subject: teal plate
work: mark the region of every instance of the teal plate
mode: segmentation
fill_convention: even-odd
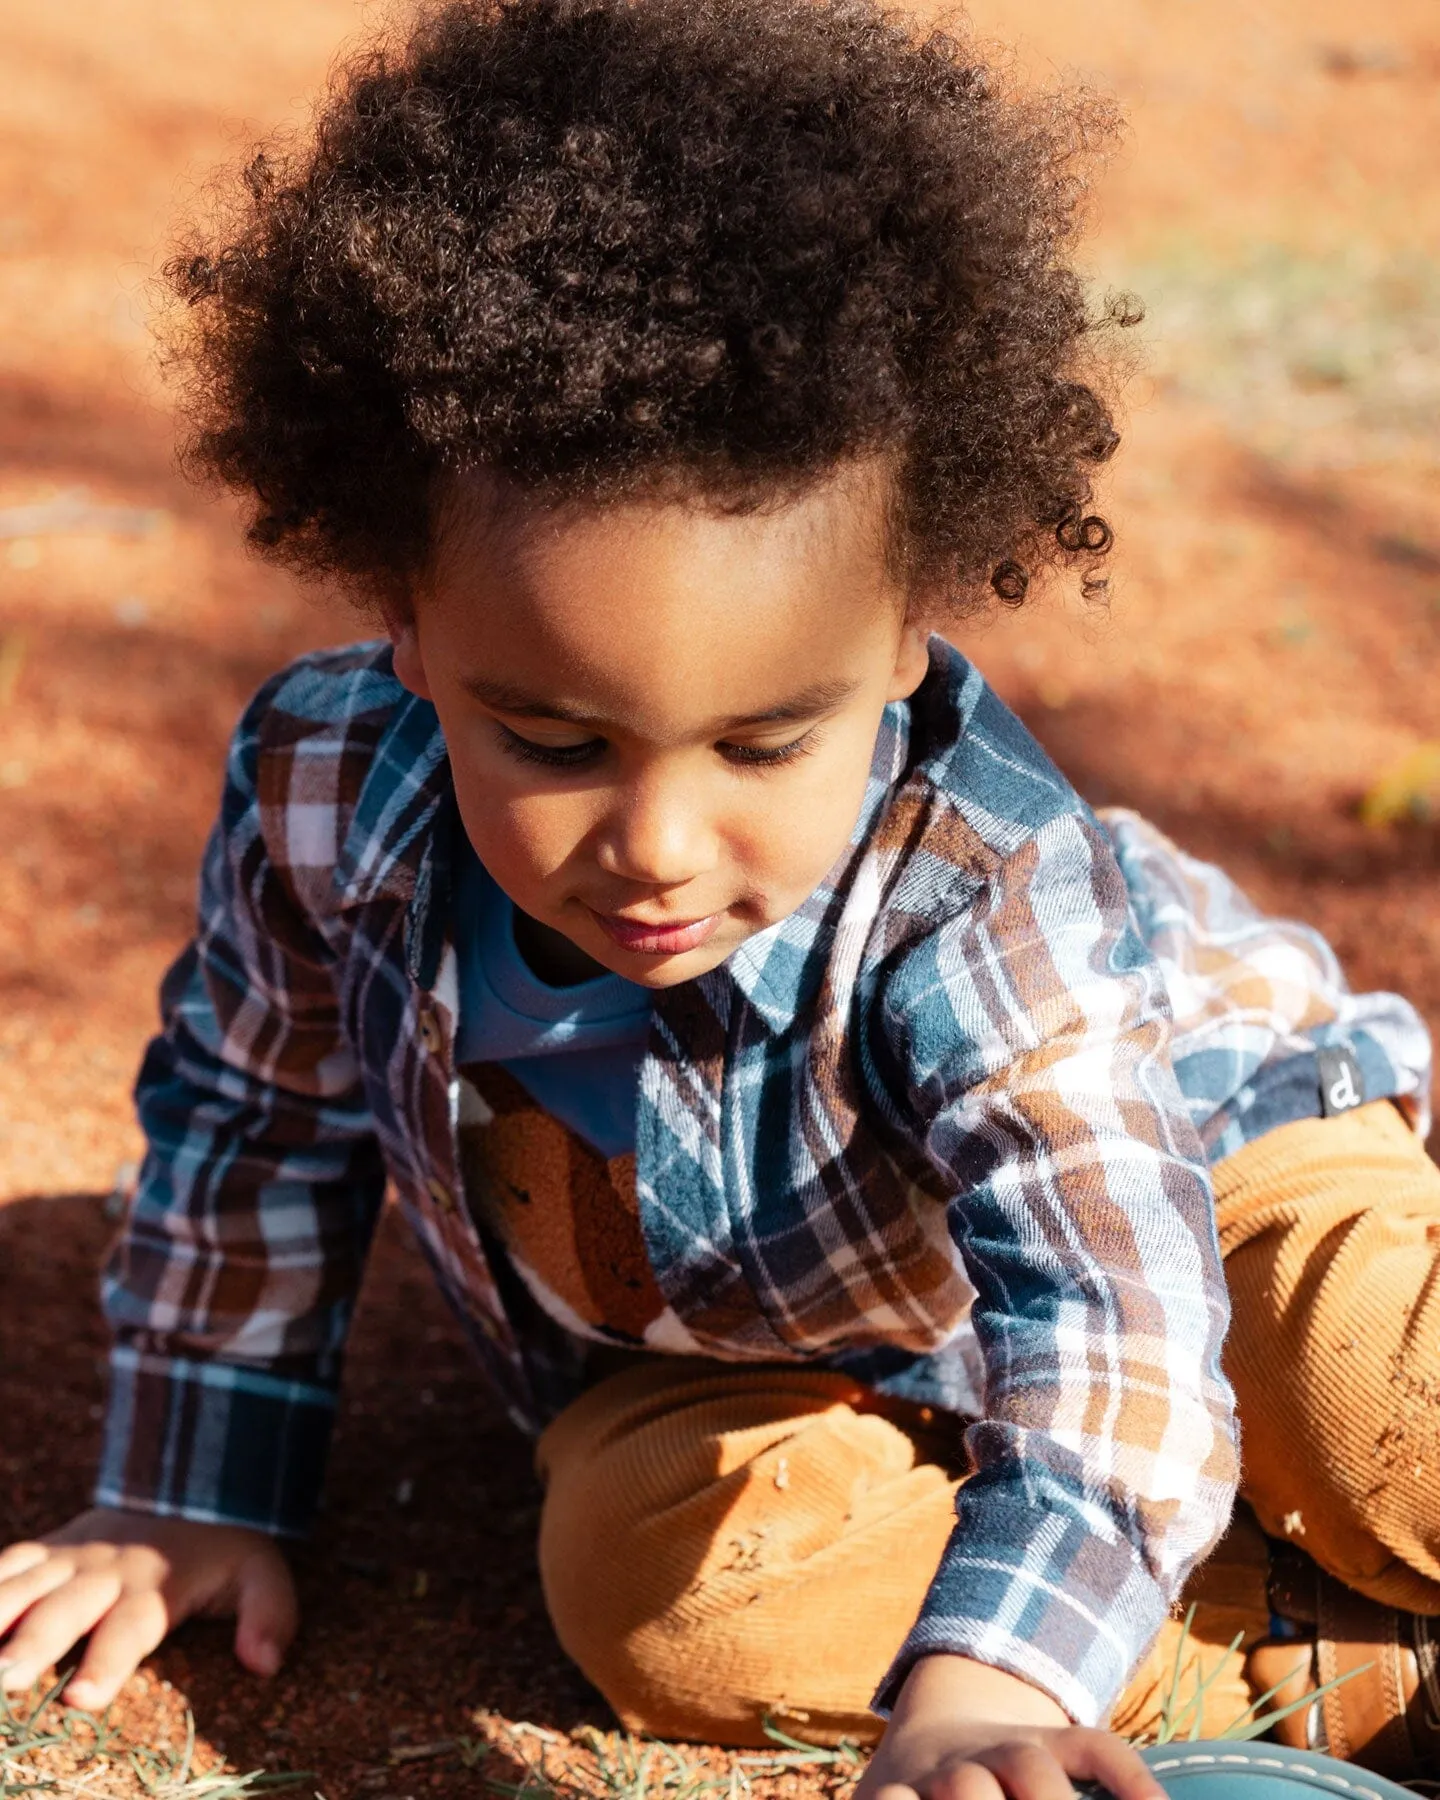
[[[1315,1752],[1286,1749],[1278,1745],[1229,1741],[1189,1741],[1149,1747],[1141,1755],[1173,1800],[1317,1800],[1324,1794],[1335,1800],[1418,1800],[1414,1791],[1357,1766]]]

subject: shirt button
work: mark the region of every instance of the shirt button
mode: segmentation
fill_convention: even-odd
[[[421,1012],[419,1022],[419,1034],[423,1046],[429,1054],[434,1055],[440,1053],[442,1043],[441,1032],[438,1020],[433,1009],[427,1007]]]
[[[438,1178],[432,1177],[427,1183],[427,1190],[432,1200],[441,1211],[448,1213],[454,1210],[455,1203],[454,1198],[449,1189]]]

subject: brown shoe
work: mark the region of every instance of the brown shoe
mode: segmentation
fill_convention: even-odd
[[[1276,1636],[1253,1647],[1247,1662],[1246,1676],[1255,1692],[1278,1688],[1262,1711],[1284,1706],[1340,1677],[1345,1678],[1310,1707],[1296,1710],[1272,1729],[1274,1739],[1292,1748],[1316,1749],[1397,1780],[1440,1776],[1440,1621],[1386,1607],[1361,1595],[1329,1575],[1293,1545],[1276,1544],[1272,1553],[1270,1586],[1271,1612],[1294,1629],[1294,1636]]]

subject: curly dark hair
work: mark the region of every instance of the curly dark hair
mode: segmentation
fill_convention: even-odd
[[[967,602],[990,589],[1017,602],[1039,563],[1079,561],[1093,590],[1111,530],[1089,511],[1092,470],[1118,443],[1108,406],[1086,370],[1095,318],[1062,253],[1076,226],[1080,157],[1109,118],[1089,97],[1018,99],[957,39],[861,0],[445,0],[422,11],[403,38],[374,42],[338,72],[304,147],[256,153],[237,205],[165,270],[170,288],[189,305],[179,355],[190,376],[187,466],[250,495],[250,541],[303,573],[337,575],[360,597],[400,593],[425,565],[436,502],[448,473],[476,466],[557,501],[605,501],[668,483],[731,506],[802,488],[853,458],[878,453],[893,458],[892,534],[906,573]]]

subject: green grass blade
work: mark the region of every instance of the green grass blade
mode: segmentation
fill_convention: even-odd
[[[1243,1641],[1244,1632],[1236,1634],[1208,1674],[1201,1671],[1189,1696],[1181,1706],[1176,1704],[1178,1696],[1173,1689],[1162,1708],[1162,1729],[1169,1734],[1157,1738],[1158,1743],[1171,1743],[1179,1734],[1186,1721],[1190,1721],[1188,1741],[1198,1741],[1203,1722],[1203,1704],[1205,1697],[1224,1671],[1228,1658],[1234,1654]],[[1186,1635],[1193,1613],[1193,1606],[1186,1620]]]
[[[1306,1694],[1296,1701],[1254,1720],[1249,1724],[1224,1734],[1228,1741],[1244,1742],[1260,1736],[1275,1725],[1299,1711],[1308,1708],[1348,1681],[1374,1667],[1373,1662],[1348,1671]]]
[[[1249,1723],[1257,1712],[1283,1688],[1288,1685],[1293,1676],[1287,1676],[1274,1684],[1253,1700],[1219,1735],[1222,1739],[1228,1737],[1232,1731],[1239,1730]],[[1307,1698],[1312,1698],[1313,1694],[1307,1694]]]
[[[1176,1646],[1168,1689],[1162,1698],[1160,1727],[1156,1739],[1157,1745],[1171,1742],[1175,1733],[1175,1709],[1178,1704],[1181,1674],[1184,1652],[1190,1636],[1196,1609],[1193,1601],[1187,1610]]]

